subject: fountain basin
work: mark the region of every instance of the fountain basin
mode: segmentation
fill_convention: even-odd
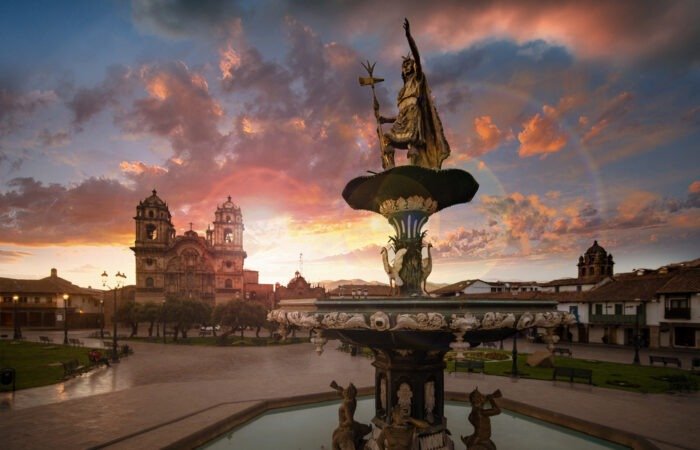
[[[232,428],[199,448],[211,450],[244,450],[273,448],[278,449],[331,450],[330,431],[335,425],[339,401],[325,401],[319,395],[319,402],[307,404],[308,397],[300,399],[301,404],[295,406],[292,399],[265,402],[273,407],[275,403],[286,406],[282,408],[260,408],[259,414],[236,423],[235,418],[231,418]],[[492,419],[493,439],[500,449],[545,449],[558,450],[563,448],[596,449],[654,448],[646,440],[638,436],[558,414],[502,398],[499,403],[507,410]],[[466,419],[471,407],[464,400],[466,394],[446,392],[450,401],[444,406],[455,441],[459,442],[459,436],[471,435],[472,429]],[[363,398],[358,401],[356,416],[363,421],[375,412],[372,398]],[[455,448],[463,448],[463,444],[458,443]]]

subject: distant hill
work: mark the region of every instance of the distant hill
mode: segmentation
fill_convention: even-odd
[[[388,286],[388,283],[384,283],[376,281],[367,281],[360,279],[343,279],[341,280],[327,280],[319,281],[318,284],[324,286],[328,292],[329,291],[333,290],[342,285],[371,285]],[[427,282],[427,288],[429,292],[434,290],[448,285],[448,283],[435,283]]]

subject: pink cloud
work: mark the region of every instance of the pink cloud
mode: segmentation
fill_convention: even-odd
[[[693,194],[697,194],[700,193],[700,179],[699,181],[695,181],[691,183],[688,189],[688,192]]]
[[[504,134],[492,120],[490,116],[486,115],[484,116],[479,116],[474,119],[474,128],[476,136],[469,141],[467,152],[471,157],[478,157],[494,150],[500,145],[504,138]]]
[[[520,143],[518,154],[522,158],[538,155],[546,156],[547,154],[558,152],[566,146],[568,137],[566,133],[561,130],[558,123],[558,112],[552,107],[545,105],[542,114],[537,113],[523,124],[523,129],[518,135],[518,139]]]

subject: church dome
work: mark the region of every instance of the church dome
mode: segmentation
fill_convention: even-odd
[[[165,207],[166,207],[166,205],[164,201],[157,196],[157,191],[154,189],[151,196],[150,196],[141,202],[144,206]]]
[[[600,258],[607,258],[608,255],[605,249],[598,244],[597,240],[595,240],[593,244],[584,254],[590,258],[594,258],[597,256]]]

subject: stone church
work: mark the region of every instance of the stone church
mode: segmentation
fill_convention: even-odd
[[[273,285],[258,283],[258,272],[244,269],[244,261],[247,255],[243,248],[243,237],[244,225],[240,208],[232,202],[230,197],[215,210],[213,224],[209,225],[203,237],[191,228],[182,235],[177,236],[168,206],[153,189],[152,195],[137,204],[135,220],[135,243],[131,248],[135,255],[136,277],[136,301],[140,303],[151,302],[159,303],[169,297],[186,298],[205,301],[213,305],[236,299],[255,299],[265,304],[272,299]]]

